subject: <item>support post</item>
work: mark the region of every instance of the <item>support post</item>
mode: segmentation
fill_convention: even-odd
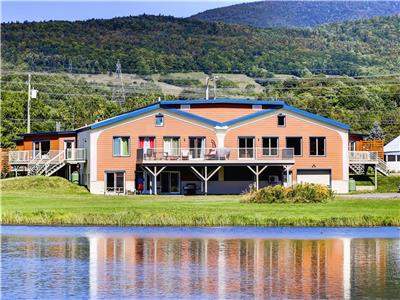
[[[150,169],[150,168],[146,166],[145,168],[153,177],[153,185],[154,195],[157,195],[157,176],[166,168],[165,166],[163,167],[159,170],[157,170],[157,166],[154,166],[154,171]]]
[[[208,176],[207,178],[208,170],[206,165],[204,170],[205,186],[205,195],[209,194],[208,193]]]
[[[374,168],[374,178],[375,176],[374,180],[375,186],[375,190],[376,190],[378,186],[377,179],[377,165],[375,165]]]
[[[154,185],[153,183],[154,189],[154,195],[157,195],[157,168],[158,167],[154,166],[154,172],[153,179]]]
[[[256,165],[256,189],[259,190],[259,167],[260,166]]]
[[[198,177],[204,181],[204,192],[206,196],[208,192],[208,180],[211,179],[212,176],[219,171],[222,166],[219,166],[209,174],[208,173],[208,169],[206,165],[204,168],[204,175],[201,174],[195,167],[191,166],[191,168]]]
[[[256,165],[255,167],[255,171],[251,166],[247,165],[247,166],[252,172],[255,175],[256,179],[256,187],[257,191],[259,188],[259,174],[260,176],[262,172],[268,167],[267,165],[261,168],[261,170],[259,169],[259,165]]]

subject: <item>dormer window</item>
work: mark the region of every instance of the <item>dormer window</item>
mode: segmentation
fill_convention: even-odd
[[[163,127],[164,125],[164,118],[163,114],[157,114],[155,117],[155,126],[158,127]]]
[[[286,125],[286,116],[283,114],[279,114],[277,117],[277,123],[278,127],[285,127]]]

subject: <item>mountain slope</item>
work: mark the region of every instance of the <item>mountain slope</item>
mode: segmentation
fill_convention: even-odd
[[[209,21],[218,21],[233,24],[237,24],[248,25],[256,27],[282,27],[286,28],[295,27],[314,27],[323,24],[344,21],[370,18],[376,16],[388,16],[395,15],[400,13],[400,2],[396,1],[257,1],[259,2],[245,3],[208,10],[193,16],[191,18]]]
[[[88,21],[70,22],[61,21],[2,24],[2,60],[12,64],[25,63],[37,70],[50,70],[68,68],[69,61],[78,73],[105,73],[114,69],[118,58],[121,62],[123,72],[143,74],[194,71],[228,73],[245,73],[252,76],[267,76],[268,72],[301,75],[309,72],[352,75],[386,71],[398,71],[400,67],[399,55],[400,51],[400,17],[381,17],[372,19],[328,25],[312,29],[258,29],[250,27],[167,17],[141,16]]]

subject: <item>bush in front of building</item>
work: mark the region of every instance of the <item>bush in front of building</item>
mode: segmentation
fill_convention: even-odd
[[[322,203],[334,198],[334,194],[327,186],[316,184],[306,183],[302,183],[294,186],[286,188],[280,185],[264,187],[263,189],[256,190],[252,185],[249,190],[244,196],[242,202],[247,203]]]

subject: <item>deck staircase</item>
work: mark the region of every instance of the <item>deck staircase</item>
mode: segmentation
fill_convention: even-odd
[[[41,175],[50,176],[52,175],[66,165],[69,164],[86,163],[86,149],[82,148],[69,148],[71,149],[59,150],[51,150],[46,153],[39,153],[34,156],[32,152],[27,150],[19,151],[9,151],[9,162],[12,166],[22,168],[27,171],[27,175],[30,176]]]
[[[350,160],[349,167],[355,174],[360,175],[365,175],[367,171],[368,166],[373,166],[380,173],[385,176],[389,176],[390,172],[387,166],[386,162],[379,157],[377,152],[367,151],[350,151]]]

